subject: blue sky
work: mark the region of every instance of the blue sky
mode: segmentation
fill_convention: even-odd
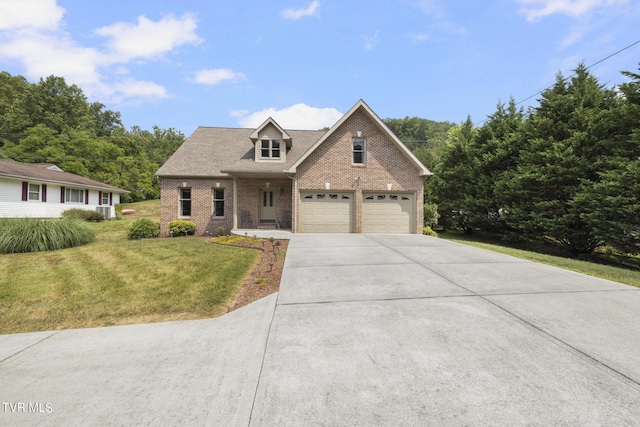
[[[149,129],[154,125],[172,127],[188,135],[198,126],[255,127],[271,114],[283,127],[313,129],[331,125],[362,97],[382,118],[413,116],[460,123],[470,114],[476,124],[495,111],[496,103],[524,99],[553,83],[558,70],[567,77],[581,60],[588,66],[639,40],[640,2],[629,0],[341,0],[273,0],[269,1],[139,0],[0,0],[0,69],[33,81],[54,74],[80,86],[91,101],[101,101],[107,108],[121,112],[124,125]],[[640,43],[590,69],[607,87],[626,81],[619,71],[638,71],[640,48]],[[521,105],[535,104],[535,97]]]

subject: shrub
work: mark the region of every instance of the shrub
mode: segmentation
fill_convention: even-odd
[[[96,211],[87,210],[75,208],[62,212],[62,218],[78,219],[86,221],[98,222],[104,220],[104,215]]]
[[[436,232],[429,226],[425,226],[423,229],[423,234],[429,236],[436,237],[438,236]]]
[[[44,220],[29,218],[0,220],[0,253],[18,253],[48,251],[84,245],[95,240],[95,233],[82,220],[67,218],[55,220]]]
[[[128,235],[128,239],[158,238],[160,234],[160,224],[146,218],[142,218],[135,221],[129,230]]]
[[[196,226],[193,222],[186,220],[174,220],[169,223],[169,233],[174,237],[180,236],[193,235],[196,230]]]
[[[223,227],[217,227],[215,230],[215,235],[218,236],[226,236],[230,234],[229,230],[227,228]]]
[[[433,229],[434,227],[438,225],[438,219],[440,218],[440,214],[438,212],[438,208],[437,204],[433,203],[424,203],[424,225],[429,227]]]

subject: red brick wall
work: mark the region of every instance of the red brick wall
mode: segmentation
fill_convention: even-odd
[[[196,223],[196,235],[214,235],[218,227],[223,227],[230,231],[233,227],[233,179],[229,178],[219,179],[161,178],[161,212],[160,219],[162,236],[169,236],[168,223],[177,219],[187,219]],[[292,211],[291,195],[292,191],[292,180],[288,179],[238,179],[237,185],[238,193],[238,228],[255,228],[259,223],[260,188],[266,188],[268,181],[269,187],[275,189],[276,220],[282,221],[285,211]],[[179,213],[179,190],[184,184],[191,189],[192,208],[191,217],[180,218]],[[225,205],[225,214],[223,218],[213,218],[213,190],[218,183],[224,189]],[[248,212],[252,221],[251,227],[241,224],[241,213],[244,211]]]
[[[233,223],[232,209],[233,205],[233,179],[199,179],[185,178],[179,179],[161,178],[161,210],[160,215],[161,235],[165,237],[169,236],[168,223],[177,219],[187,219],[196,223],[196,235],[213,235],[219,226],[231,230]],[[190,217],[179,217],[179,190],[184,184],[191,189],[192,208]],[[223,218],[213,218],[213,189],[216,188],[218,182],[224,190],[225,206],[224,205],[225,214]]]
[[[285,211],[292,212],[291,194],[292,180],[287,178],[283,180],[271,179],[238,179],[238,228],[256,228],[259,224],[260,192],[260,188],[267,188],[267,181],[269,184],[269,188],[275,188],[275,194],[276,220],[281,222]],[[241,214],[243,211],[249,213],[252,223],[252,227],[246,227],[246,225],[241,223]]]
[[[355,233],[361,233],[362,191],[388,191],[388,184],[392,185],[391,192],[409,192],[415,195],[416,205],[416,233],[422,233],[423,221],[423,178],[418,175],[419,170],[384,132],[363,111],[357,111],[349,118],[303,162],[297,168],[298,190],[325,190],[325,183],[330,183],[330,190],[355,191]],[[352,139],[357,136],[358,131],[362,131],[362,136],[366,141],[365,166],[352,164]]]

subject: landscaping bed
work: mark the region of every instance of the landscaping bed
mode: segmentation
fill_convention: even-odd
[[[254,268],[245,279],[243,286],[236,294],[230,302],[228,306],[228,311],[232,311],[278,291],[280,283],[286,252],[288,245],[288,240],[269,239],[265,239],[237,236],[219,236],[210,241],[214,243],[224,245],[255,249],[261,251],[260,259]]]

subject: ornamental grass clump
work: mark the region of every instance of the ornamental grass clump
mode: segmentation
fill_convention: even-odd
[[[85,245],[95,240],[95,233],[82,220],[65,218],[52,220],[45,220],[28,218],[20,219],[0,219],[0,254],[49,251]]]

